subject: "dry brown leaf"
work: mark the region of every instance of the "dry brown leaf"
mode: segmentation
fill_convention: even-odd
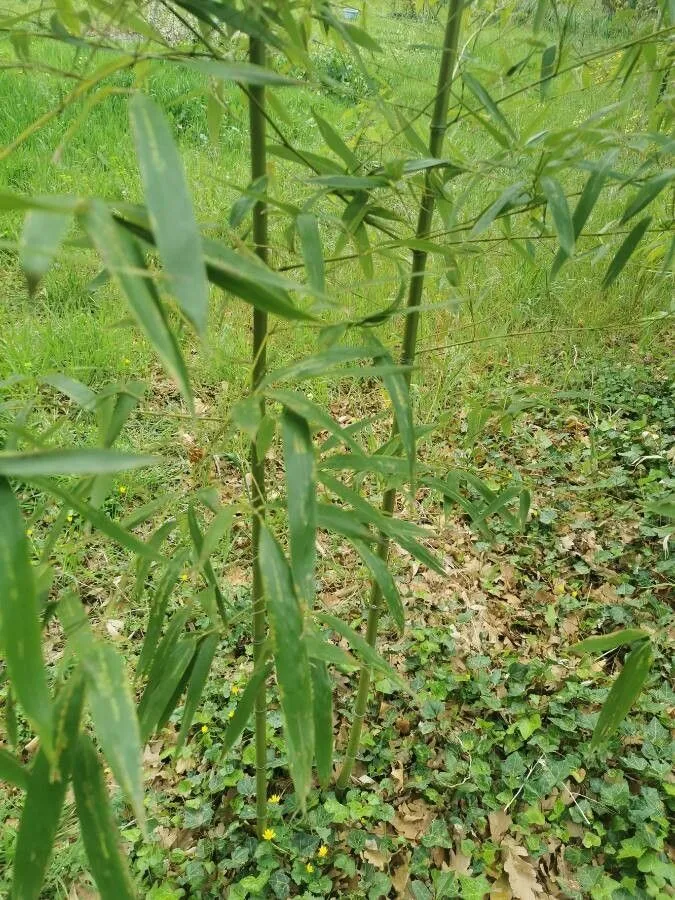
[[[512,900],[513,896],[508,880],[505,876],[501,876],[497,881],[492,884],[489,896],[490,900]]]
[[[459,875],[468,875],[471,871],[471,857],[464,854],[459,850],[449,850],[449,861],[446,868],[454,872]]]
[[[108,619],[105,625],[107,633],[114,639],[118,639],[121,635],[124,629],[124,621],[116,619]]]
[[[408,803],[401,803],[392,821],[397,832],[410,840],[416,840],[425,833],[433,817],[433,812],[423,800],[419,799]]]
[[[409,869],[410,853],[397,853],[395,858],[402,857],[401,861],[398,865],[394,865],[391,877],[393,887],[396,892],[397,897],[401,898],[404,896],[409,880]]]
[[[366,841],[366,847],[362,854],[363,858],[379,870],[383,870],[386,868],[389,861],[390,855],[385,853],[378,848],[376,841],[372,840]]]
[[[496,843],[499,844],[504,836],[508,831],[512,823],[512,818],[504,809],[488,813],[489,827],[491,839]]]
[[[543,889],[537,880],[536,870],[525,848],[517,844],[510,838],[506,837],[501,845],[504,870],[508,877],[510,887],[516,900],[542,900],[539,896],[543,893]]]
[[[403,766],[400,761],[392,764],[391,775],[395,784],[396,792],[399,793],[403,790],[405,782],[405,774]]]

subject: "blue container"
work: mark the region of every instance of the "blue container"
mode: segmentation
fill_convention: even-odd
[[[342,10],[343,18],[348,21],[353,21],[357,19],[360,13],[358,9],[351,7],[344,7]]]

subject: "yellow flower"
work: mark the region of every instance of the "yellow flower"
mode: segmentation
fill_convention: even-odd
[[[279,804],[281,799],[279,795],[278,794],[274,794],[269,797],[268,803],[276,805]]]
[[[125,495],[127,492],[127,486],[125,485],[120,485],[118,489],[120,495]]]
[[[263,832],[263,839],[267,841],[273,840],[276,836],[276,832],[271,828],[266,828]]]
[[[131,362],[129,358],[125,357],[122,361],[123,365],[126,366],[130,365],[130,361]]]
[[[327,846],[322,844],[318,849],[317,854],[320,858],[324,858],[328,855],[328,850]]]
[[[314,867],[311,862],[310,864],[309,861],[306,866],[306,872],[310,874],[314,872]]]
[[[203,725],[201,728],[201,732],[204,734],[208,733],[208,729],[209,730],[207,725]]]
[[[189,577],[188,573],[184,572],[183,572],[180,577],[180,580],[183,582],[187,582]]]
[[[240,692],[240,687],[237,685],[233,685],[231,688],[231,693],[234,695],[238,695]]]
[[[68,523],[72,523],[73,519],[73,514],[71,513],[69,513],[66,518]]]
[[[32,536],[34,532],[32,528],[28,528],[26,533],[28,537],[32,537]]]
[[[554,593],[558,595],[561,595],[565,593],[565,583],[563,582],[557,582],[554,586]]]
[[[228,713],[228,719],[232,719],[234,717],[235,713],[235,711],[234,710],[230,710]]]

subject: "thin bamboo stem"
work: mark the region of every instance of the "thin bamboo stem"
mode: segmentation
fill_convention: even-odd
[[[253,440],[250,446],[250,465],[252,480],[252,549],[253,553],[252,616],[253,656],[254,666],[258,664],[267,632],[265,600],[262,583],[259,554],[261,528],[264,520],[266,499],[264,458],[259,456],[256,444]],[[267,810],[267,792],[266,687],[263,681],[256,698],[255,707],[255,745],[257,831],[260,838],[266,828]],[[264,86],[250,86],[249,116],[251,168],[252,181],[264,176],[267,170],[266,147],[265,90]],[[255,391],[265,375],[267,365],[266,356],[266,344],[268,325],[267,313],[253,309],[253,342],[252,349],[253,363],[251,387]],[[253,236],[256,253],[264,263],[268,258],[268,210],[265,200],[257,200],[252,212]],[[249,59],[254,65],[265,66],[265,45],[261,40],[251,37],[249,47]],[[264,399],[260,398],[261,414],[264,414]]]
[[[451,0],[449,7],[429,138],[429,155],[433,158],[440,158],[447,126],[449,101],[456,64],[464,0]],[[415,249],[413,255],[407,303],[410,313],[406,318],[402,348],[401,365],[412,366],[414,362],[427,256],[425,251]],[[372,675],[370,667],[364,664],[360,670],[355,709],[344,762],[336,783],[338,790],[344,790],[348,786],[360,743]],[[435,172],[431,168],[426,172],[415,237],[425,241],[431,232],[436,193],[434,187]],[[378,583],[373,579],[371,583],[370,605],[367,624],[366,639],[371,646],[375,645],[382,605],[382,594]],[[384,515],[393,515],[396,503],[396,490],[390,489],[384,493],[382,508]],[[389,550],[389,541],[386,535],[380,533],[377,554],[386,562]],[[412,368],[403,373],[409,385]]]

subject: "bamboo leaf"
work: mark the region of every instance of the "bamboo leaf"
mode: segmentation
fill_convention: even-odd
[[[406,456],[408,464],[408,473],[411,490],[414,490],[416,459],[416,445],[412,403],[408,383],[402,373],[393,370],[390,374],[382,374],[382,379],[391,401],[397,427]],[[384,347],[378,340],[373,338],[372,341],[376,349],[376,354],[374,358],[375,365],[393,363],[391,357]]]
[[[94,638],[84,609],[78,598],[71,594],[61,600],[58,611],[69,642],[81,664],[86,678],[88,704],[96,735],[115,778],[130,804],[141,829],[145,826],[141,764],[142,750],[136,707],[123,661],[117,652],[111,645]]]
[[[199,71],[208,76],[249,85],[274,86],[297,86],[303,83],[294,78],[282,75],[270,69],[248,62],[230,62],[214,59],[197,59],[186,61],[179,61],[188,68]]]
[[[572,216],[575,241],[579,237],[595,205],[604,185],[614,157],[610,154],[590,175],[585,184]],[[561,247],[554,261],[551,271],[551,278],[554,278],[568,256]]]
[[[303,638],[304,624],[300,605],[294,591],[289,567],[276,540],[265,526],[262,526],[260,542],[260,562],[263,586],[268,605],[275,666],[284,721],[288,752],[289,767],[300,805],[304,809],[307,796],[311,786],[311,773],[314,754],[314,727],[311,700],[311,679],[308,652]]]
[[[207,581],[214,591],[219,613],[224,623],[228,622],[224,597],[210,559],[208,557],[203,560],[202,570]],[[190,535],[195,552],[195,560],[201,560],[204,555],[204,539],[195,512],[194,507],[191,503],[188,507],[187,518]]]
[[[541,185],[547,200],[552,217],[554,226],[560,242],[560,246],[567,256],[573,256],[575,241],[575,232],[567,201],[562,186],[556,179],[546,176],[541,179]]]
[[[317,526],[324,530],[341,534],[350,539],[365,541],[375,541],[375,536],[363,523],[361,519],[353,511],[344,509],[336,504],[321,502],[317,506]]]
[[[647,230],[652,220],[651,217],[646,217],[636,224],[624,240],[618,250],[608,268],[602,283],[603,289],[607,289],[614,282],[625,266],[642,238]]]
[[[195,638],[180,639],[173,647],[161,666],[153,666],[148,683],[138,706],[138,715],[140,726],[141,742],[145,743],[157,728],[171,700],[175,695],[186,671],[195,654],[197,647]],[[180,694],[174,698],[178,701]]]
[[[163,307],[138,244],[124,228],[117,225],[106,205],[101,201],[96,200],[91,202],[82,216],[83,223],[92,241],[99,251],[107,270],[116,280],[126,297],[131,311],[142,330],[160,357],[167,371],[176,381],[189,408],[193,411],[193,399],[188,374],[178,342],[170,327]]]
[[[357,453],[347,453],[331,455],[321,462],[321,470],[347,470],[355,472],[370,472],[385,476],[396,476],[405,478],[409,473],[409,466],[406,460],[398,457],[375,454],[368,456],[362,452]]]
[[[27,281],[29,293],[33,295],[39,283],[50,267],[71,225],[73,217],[72,213],[49,212],[37,209],[28,212],[19,244],[19,261]]]
[[[591,748],[595,748],[604,742],[615,732],[637,698],[648,675],[653,661],[653,652],[649,641],[644,641],[631,651],[626,659],[622,670],[612,687],[602,709],[592,737]]]
[[[298,216],[296,220],[296,226],[300,240],[301,248],[306,270],[308,283],[320,293],[325,292],[325,274],[323,252],[317,218],[311,214],[305,213]]]
[[[209,634],[200,641],[197,651],[189,682],[181,725],[175,748],[180,749],[185,743],[204,689],[219,642],[220,638],[219,634]]]
[[[169,290],[174,295],[181,310],[201,337],[205,334],[208,316],[209,290],[203,258],[202,244],[185,175],[182,158],[176,146],[169,124],[157,104],[144,94],[136,94],[130,104],[130,113],[136,148],[150,220],[162,262],[169,281]]]
[[[5,782],[24,791],[27,790],[29,779],[29,772],[18,759],[5,749],[0,746],[0,780]]]
[[[653,201],[665,187],[669,185],[675,177],[675,169],[668,169],[646,181],[642,186],[633,200],[627,207],[621,219],[621,225],[629,220]]]
[[[234,745],[242,733],[253,711],[260,687],[270,675],[273,667],[272,662],[268,660],[271,648],[267,647],[262,654],[257,666],[247,684],[235,709],[233,718],[229,722],[223,740],[223,752],[228,752]]]
[[[120,850],[117,828],[110,805],[102,770],[97,753],[90,738],[86,735],[81,735],[76,748],[73,778],[75,796],[82,837],[91,871],[102,900],[135,900],[137,895],[124,856]]]
[[[328,431],[341,441],[353,451],[359,455],[363,452],[359,444],[351,436],[348,431],[342,428],[322,407],[310,400],[302,393],[289,390],[277,389],[265,391],[267,398],[280,404],[310,422],[318,425],[320,429]]]
[[[359,665],[357,660],[347,651],[328,640],[324,640],[319,634],[309,629],[306,634],[305,638],[307,645],[309,655],[312,660],[319,660],[327,664],[331,664],[336,666],[342,670],[351,672],[358,669]]]
[[[409,687],[405,681],[361,635],[336,616],[324,613],[317,613],[316,617],[318,621],[329,627],[346,639],[356,654],[360,656],[366,664],[375,669],[384,673],[403,689],[408,691]]]
[[[39,476],[78,475],[95,475],[125,471],[158,464],[159,458],[147,455],[129,454],[114,450],[99,448],[90,449],[66,449],[44,450],[16,453],[0,452],[0,476],[28,479]]]
[[[23,518],[12,489],[4,478],[0,478],[0,635],[5,660],[13,690],[30,723],[40,738],[42,747],[49,758],[53,758],[52,705],[43,661],[40,613],[33,569],[30,560],[30,548],[25,534]]]
[[[392,575],[384,559],[361,542],[352,540],[353,545],[379,587],[387,605],[388,610],[400,633],[404,631],[405,619],[404,610],[399,591]]]
[[[314,720],[314,735],[316,764],[319,781],[324,790],[328,787],[332,774],[333,744],[333,710],[332,685],[326,664],[322,660],[312,659],[310,663],[310,669],[312,684],[312,705]]]
[[[36,900],[41,894],[41,889],[59,823],[72,768],[72,755],[78,736],[84,695],[82,679],[74,675],[65,685],[55,702],[55,725],[62,736],[58,766],[58,777],[53,777],[52,764],[43,747],[39,750],[30,772],[14,855],[11,897],[23,900]]]
[[[569,651],[577,654],[596,653],[604,653],[635,642],[647,639],[650,637],[649,633],[639,629],[622,629],[609,634],[596,636],[588,638],[572,646]]]
[[[501,212],[519,200],[523,195],[524,182],[518,182],[505,189],[500,195],[480,216],[471,230],[470,237],[476,237],[488,228]]]
[[[95,409],[98,399],[97,394],[86,385],[81,382],[60,373],[56,373],[51,375],[42,377],[39,380],[41,384],[48,385],[55,388],[84,409],[91,411]]]
[[[360,167],[360,161],[354,152],[349,148],[340,135],[329,123],[313,110],[312,113],[321,134],[326,144],[346,165],[351,171],[357,171]]]
[[[505,129],[512,138],[515,138],[515,134],[509,123],[499,109],[497,105],[483,85],[473,76],[464,70],[462,77],[467,86],[485,108],[495,123]]]
[[[291,566],[294,582],[300,602],[309,609],[313,606],[315,593],[316,537],[316,472],[315,457],[309,428],[306,420],[288,409],[284,409],[281,422],[282,438],[286,472],[288,520]]]
[[[557,53],[557,45],[553,44],[545,48],[542,54],[540,72],[540,97],[542,100],[546,98],[550,85],[550,81],[555,73]]]
[[[351,192],[358,191],[366,191],[388,186],[391,180],[384,176],[362,176],[340,175],[324,175],[313,177],[307,179],[309,184],[326,190]]]

